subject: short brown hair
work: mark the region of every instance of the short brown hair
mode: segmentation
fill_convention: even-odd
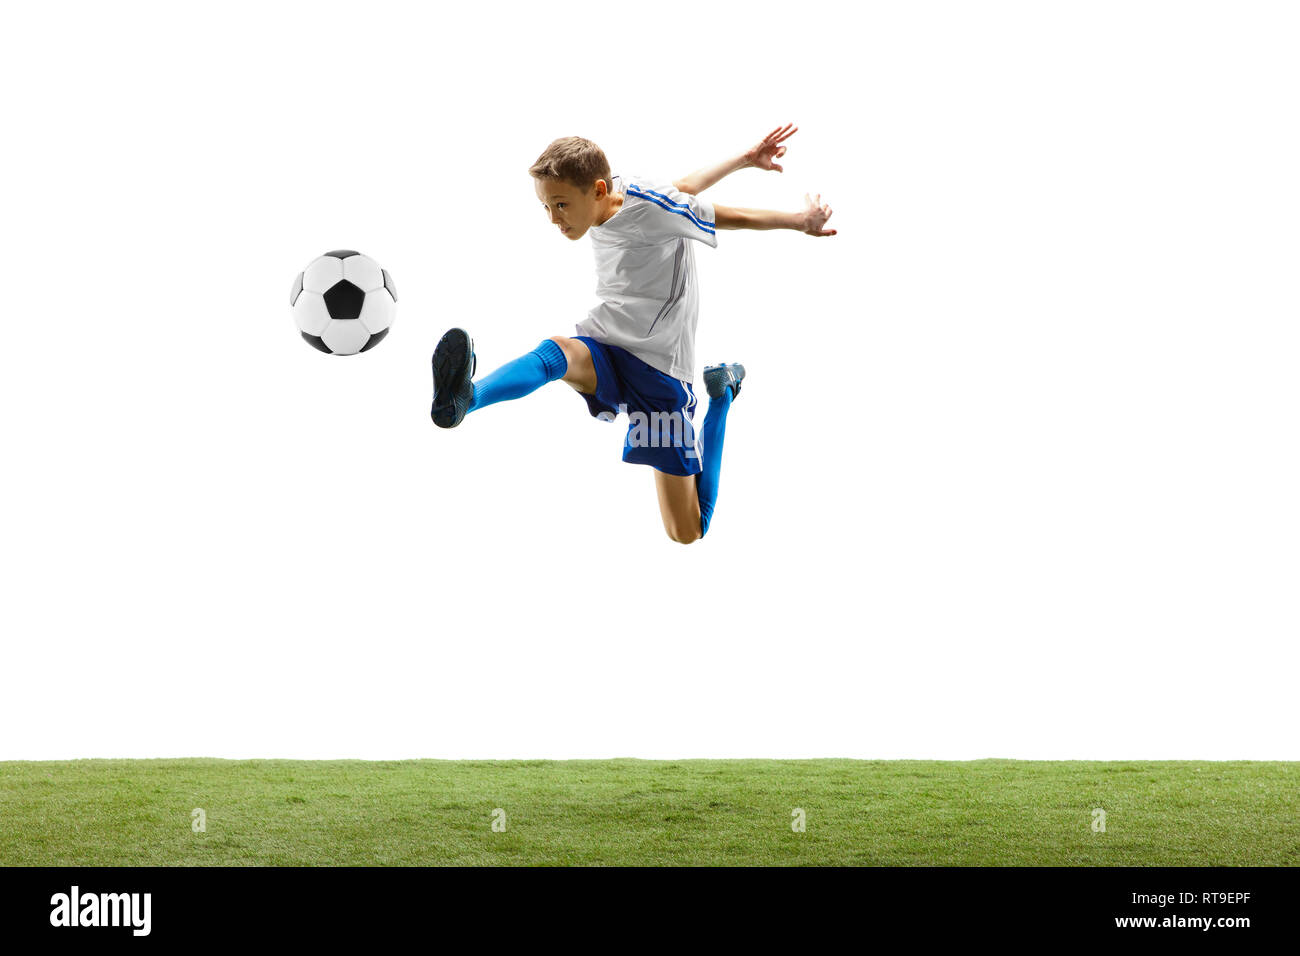
[[[609,187],[611,175],[609,163],[603,151],[595,143],[577,136],[558,138],[546,148],[529,170],[530,175],[539,179],[561,180],[586,192],[594,187],[595,181],[603,179]]]

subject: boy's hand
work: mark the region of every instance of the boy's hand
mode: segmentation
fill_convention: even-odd
[[[802,231],[812,236],[832,236],[838,233],[833,229],[827,230],[823,227],[832,214],[831,208],[827,205],[821,203],[820,194],[817,194],[816,201],[812,200],[806,192],[805,197],[807,205],[803,213]]]
[[[781,143],[797,132],[797,127],[788,124],[772,131],[759,143],[745,152],[744,159],[746,165],[766,170],[774,170],[782,173],[784,169],[773,160],[783,157],[787,150]]]

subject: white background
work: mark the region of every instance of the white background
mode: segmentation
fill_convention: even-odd
[[[3,105],[3,660],[0,759],[104,756],[1300,758],[1295,699],[1300,554],[1297,21],[1285,3],[615,4],[495,4],[24,4],[0,34]],[[549,227],[525,170],[552,138],[577,133],[601,143],[616,170],[673,178],[738,152],[786,121],[799,124],[780,174],[743,170],[706,193],[715,203],[796,210],[809,190],[832,204],[838,237],[726,232],[696,253],[702,276],[700,361],[744,361],[751,375],[730,419],[718,509],[708,538],[685,549],[662,534],[650,470],[620,462],[622,427],[595,422],[563,384],[474,415],[454,433],[430,425],[429,350],[448,325],[470,328],[485,372],[578,322],[594,300],[591,249]],[[362,249],[391,271],[401,296],[394,331],[376,351],[348,359],[319,355],[297,337],[286,307],[292,278],[314,256],[336,247]]]

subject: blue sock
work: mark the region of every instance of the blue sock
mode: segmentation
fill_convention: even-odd
[[[548,338],[532,351],[504,365],[473,383],[474,390],[473,399],[469,407],[471,411],[499,402],[521,398],[547,383],[562,378],[567,371],[567,361],[559,345]]]
[[[700,437],[702,446],[702,471],[697,477],[697,489],[701,519],[701,538],[707,533],[717,497],[727,414],[734,396],[732,389],[728,387],[721,398],[711,399],[703,424]]]

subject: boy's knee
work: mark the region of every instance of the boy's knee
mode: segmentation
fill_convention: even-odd
[[[589,351],[585,344],[571,337],[553,336],[548,339],[558,346],[563,354],[567,365],[563,380],[582,393],[593,393],[596,388],[594,365]]]
[[[559,336],[553,336],[548,339],[548,341],[555,343],[561,350],[569,367],[572,368],[579,356],[576,349],[579,344],[569,337]]]
[[[680,526],[675,523],[666,527],[667,533],[671,540],[681,544],[689,544],[700,539],[702,535],[699,527],[690,528]]]

